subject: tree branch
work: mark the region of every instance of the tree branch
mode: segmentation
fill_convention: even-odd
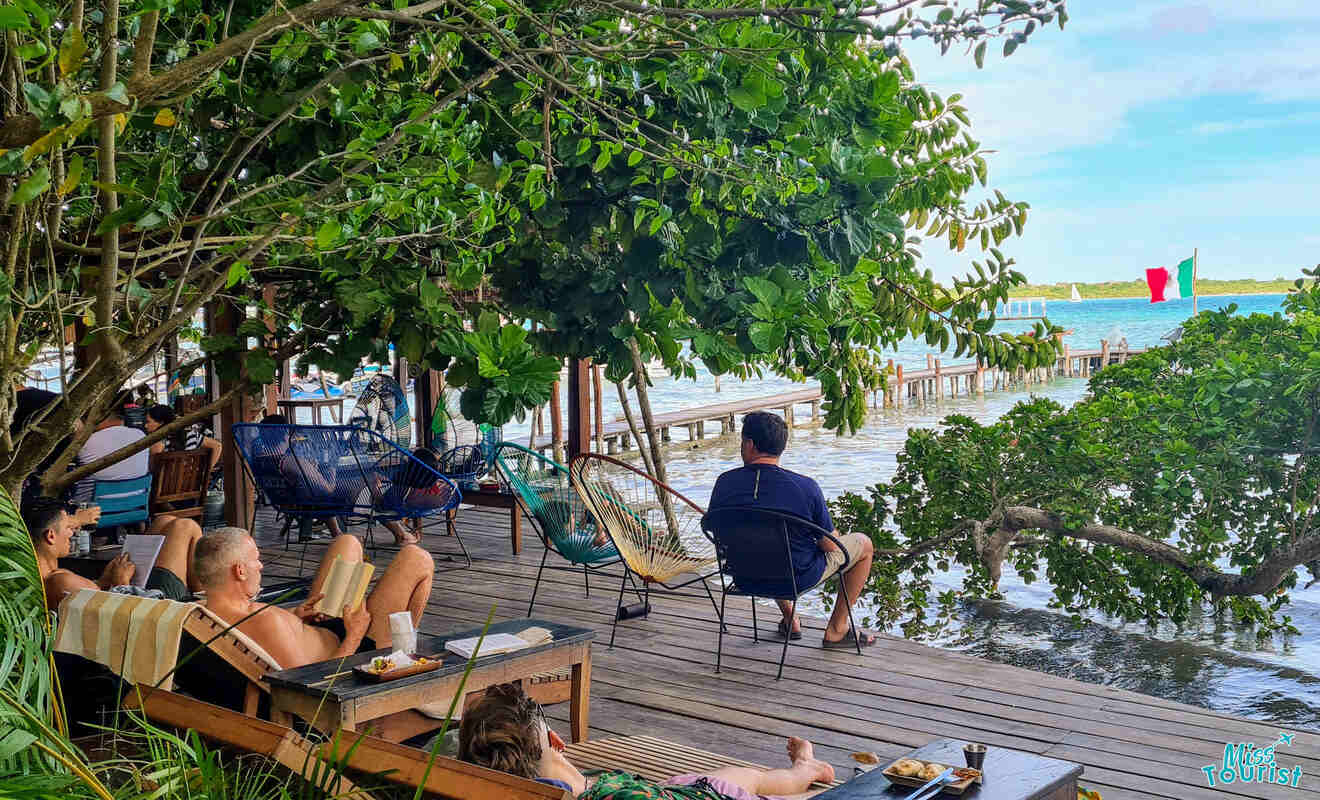
[[[1274,552],[1269,560],[1263,562],[1251,574],[1235,574],[1218,571],[1214,567],[1193,561],[1186,553],[1171,545],[1144,535],[1101,523],[1095,523],[1076,528],[1068,527],[1061,516],[1046,510],[1024,506],[1010,506],[1005,509],[1001,529],[1015,533],[1022,530],[1040,530],[1090,542],[1116,547],[1145,557],[1186,574],[1191,580],[1214,597],[1266,595],[1273,593],[1284,579],[1298,566],[1320,557],[1320,536],[1305,536],[1290,546]]]

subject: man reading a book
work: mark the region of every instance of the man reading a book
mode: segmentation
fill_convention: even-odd
[[[255,541],[243,528],[221,528],[205,536],[196,548],[193,567],[206,595],[207,608],[245,633],[286,669],[392,645],[389,614],[400,611],[410,611],[415,627],[422,615],[431,590],[435,565],[430,554],[414,544],[402,547],[364,602],[352,582],[369,579],[369,572],[351,567],[363,563],[362,543],[352,535],[341,535],[332,542],[314,578],[307,601],[292,610],[253,601],[260,590],[263,567]],[[329,594],[347,599],[333,610],[321,602]]]
[[[101,517],[99,507],[78,508],[50,498],[36,496],[23,504],[22,516],[34,546],[49,608],[54,611],[66,595],[82,589],[106,590],[131,583],[138,569],[150,569],[145,588],[159,590],[169,599],[184,601],[189,599],[196,585],[187,568],[193,549],[201,538],[201,530],[195,521],[167,516],[157,516],[146,532],[166,537],[153,565],[137,565],[123,552],[108,562],[98,580],[90,580],[59,566],[59,559],[69,555],[73,536],[82,525],[93,524]]]

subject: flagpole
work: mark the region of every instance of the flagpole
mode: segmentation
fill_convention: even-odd
[[[1197,248],[1194,247],[1193,266],[1193,315],[1197,315],[1197,292],[1196,287],[1197,265],[1198,260],[1197,255]]]

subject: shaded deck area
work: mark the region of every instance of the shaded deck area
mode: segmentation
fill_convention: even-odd
[[[1222,762],[1225,742],[1247,742],[1264,747],[1279,740],[1279,727],[1119,689],[1069,680],[888,637],[862,654],[819,649],[822,620],[804,619],[805,637],[790,647],[783,681],[774,681],[780,642],[751,642],[751,611],[746,599],[731,600],[722,674],[714,674],[717,624],[707,597],[675,598],[653,593],[650,618],[621,621],[616,646],[607,648],[620,573],[593,574],[590,597],[584,595],[582,572],[547,571],[537,598],[536,616],[596,628],[589,736],[649,735],[767,765],[783,764],[783,737],[799,734],[816,743],[818,755],[834,764],[842,777],[851,774],[850,752],[866,749],[892,759],[941,736],[958,737],[1082,763],[1081,783],[1109,800],[1160,798],[1223,800],[1240,797],[1320,800],[1320,735],[1297,730],[1291,747],[1279,747],[1275,760],[1282,767],[1303,769],[1299,788],[1240,782],[1209,788],[1201,767]],[[457,526],[474,561],[471,569],[449,569],[440,561],[422,630],[436,632],[480,625],[494,606],[496,620],[524,617],[543,550],[525,521],[523,554],[510,555],[508,512],[463,506]],[[261,514],[256,529],[268,580],[299,575],[299,545],[285,551],[271,517]],[[423,544],[435,554],[458,551],[440,525],[429,528]],[[762,637],[773,636],[777,613],[770,609],[758,614]],[[312,544],[302,571],[310,575],[323,549]],[[567,730],[567,703],[546,709]]]

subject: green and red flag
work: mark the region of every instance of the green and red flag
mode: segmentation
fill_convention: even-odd
[[[1188,298],[1194,296],[1194,257],[1189,257],[1178,264],[1174,271],[1163,267],[1146,269],[1146,277],[1151,296],[1151,303],[1162,302],[1169,299]]]

